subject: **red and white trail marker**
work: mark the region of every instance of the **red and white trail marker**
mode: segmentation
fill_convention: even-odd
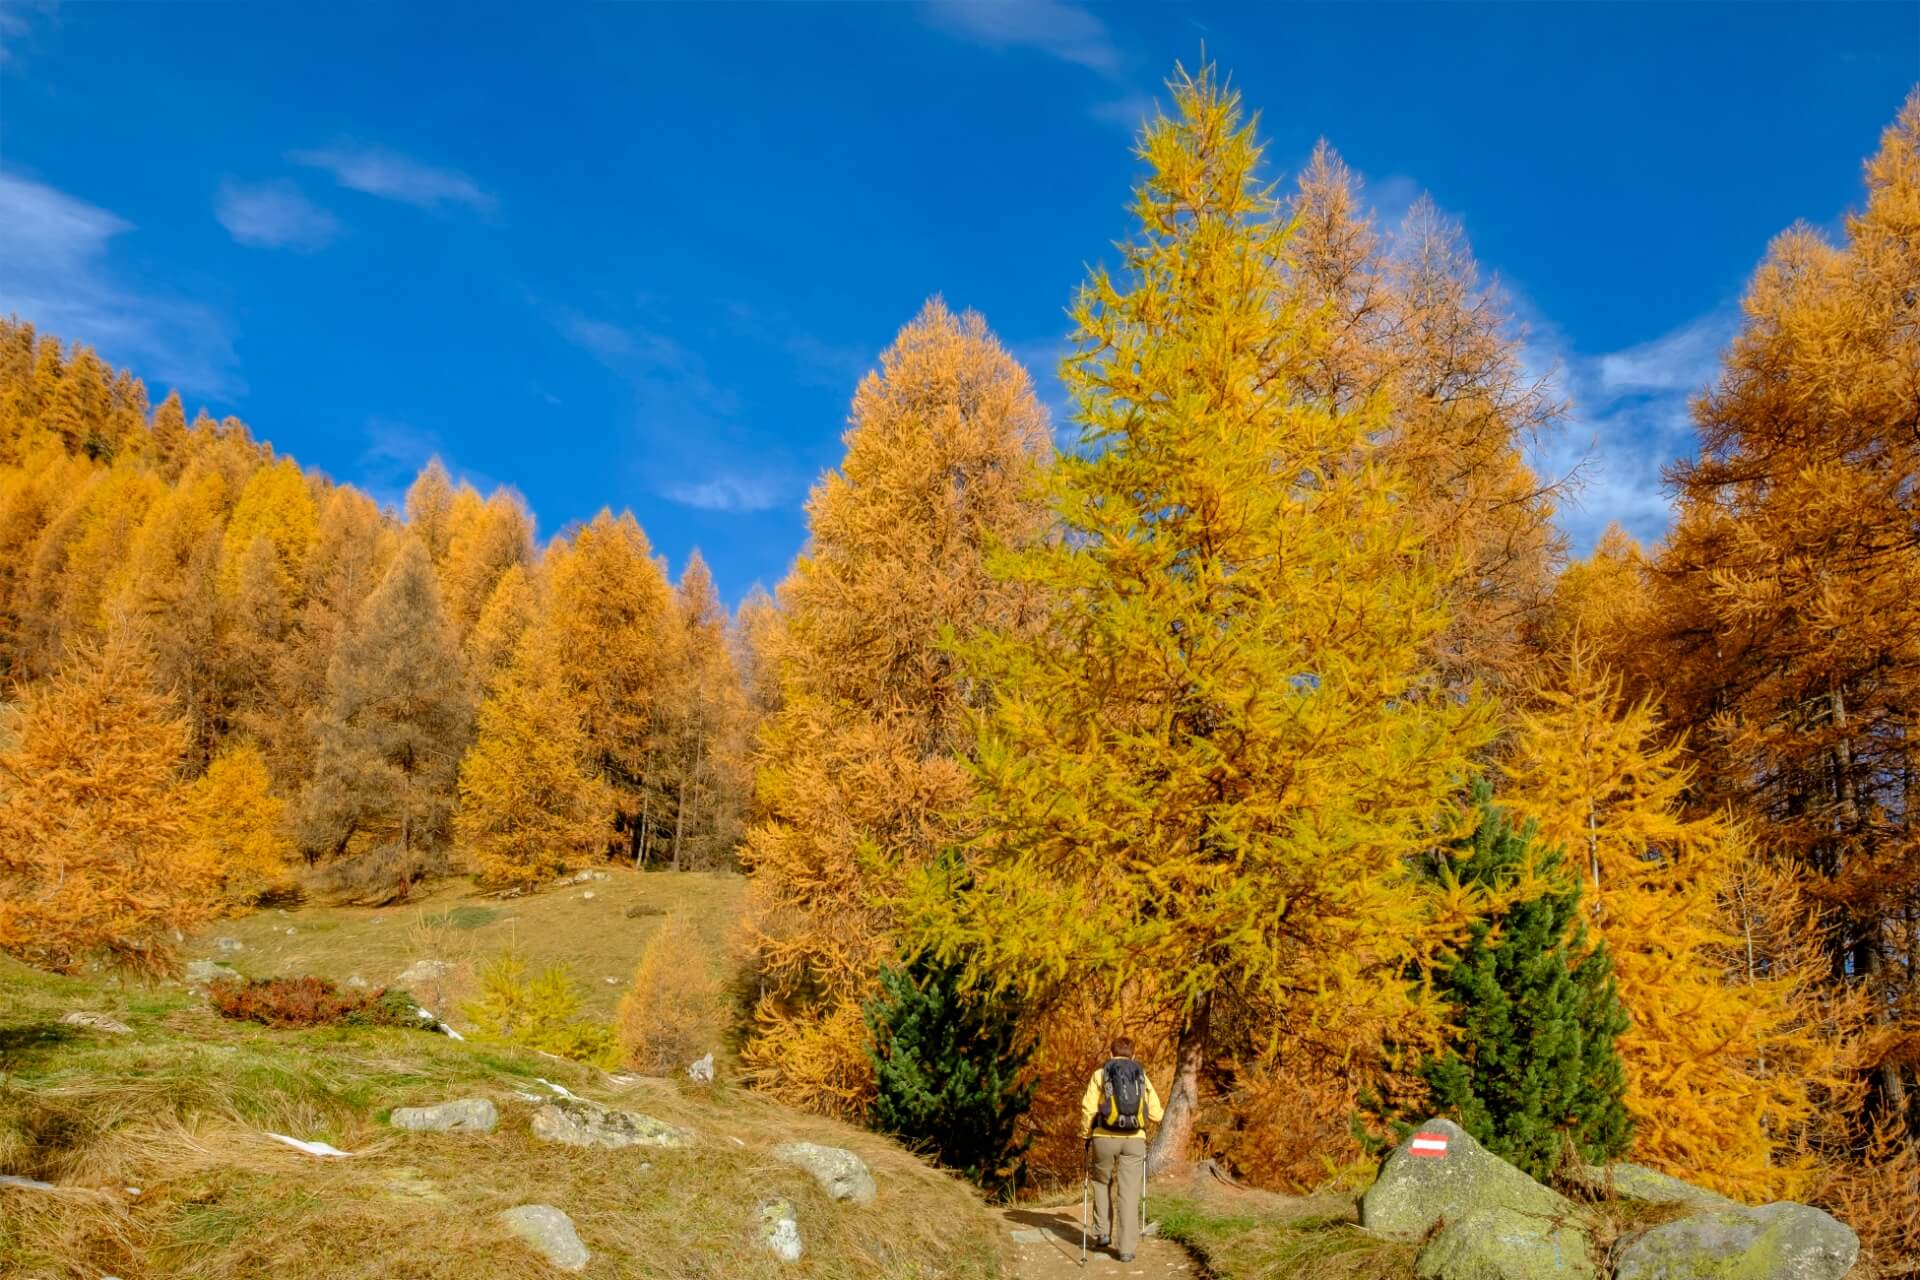
[[[1410,1154],[1415,1157],[1424,1158],[1442,1158],[1446,1156],[1448,1148],[1448,1138],[1444,1133],[1424,1131],[1415,1134],[1409,1145]]]

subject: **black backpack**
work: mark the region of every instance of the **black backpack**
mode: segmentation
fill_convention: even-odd
[[[1116,1058],[1108,1061],[1102,1069],[1103,1083],[1100,1103],[1095,1122],[1100,1128],[1117,1133],[1133,1133],[1142,1130],[1142,1113],[1145,1088],[1145,1072],[1136,1060],[1128,1058]]]

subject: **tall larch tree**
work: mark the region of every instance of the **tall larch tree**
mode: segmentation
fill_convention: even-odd
[[[980,694],[956,672],[943,637],[1019,620],[1021,590],[990,578],[983,564],[990,547],[1032,543],[1046,525],[1033,474],[1051,451],[1047,423],[1027,375],[974,314],[956,315],[935,299],[903,330],[855,394],[843,463],[816,486],[808,503],[810,541],[782,590],[784,623],[775,640],[780,704],[761,728],[757,793],[763,819],[750,832],[743,856],[751,873],[749,928],[761,992],[743,1059],[759,1086],[813,1110],[858,1115],[873,1087],[862,1012],[883,966],[903,958],[894,904],[907,879],[968,830],[953,820],[969,798],[967,700]]]
[[[292,459],[283,459],[256,471],[243,488],[225,530],[221,584],[229,590],[236,586],[244,556],[256,537],[264,537],[273,548],[283,582],[290,595],[298,589],[300,572],[309,553],[317,521],[317,505],[306,478]]]
[[[408,490],[404,504],[408,530],[423,542],[436,566],[444,563],[449,549],[452,532],[451,526],[455,491],[448,472],[437,456],[429,460]]]
[[[164,696],[153,689],[146,657],[124,630],[116,630],[102,648],[77,647],[63,671],[25,696],[17,725],[17,746],[0,753],[0,949],[36,965],[67,972],[101,953],[139,968],[166,969],[171,963],[174,930],[194,927],[207,916],[218,880],[211,866],[193,858],[186,841],[179,773],[187,747],[186,727]]]
[[[1600,667],[1577,635],[1519,711],[1502,800],[1536,827],[1539,843],[1562,850],[1567,870],[1584,881],[1581,906],[1591,932],[1607,943],[1632,1024],[1619,1040],[1638,1159],[1751,1200],[1801,1195],[1811,1172],[1804,1144],[1819,1105],[1850,1096],[1820,988],[1825,968],[1806,909],[1769,891],[1771,921],[1757,919],[1745,888],[1759,877],[1743,831],[1720,814],[1689,815],[1684,804],[1695,778],[1649,702],[1627,702],[1619,679]],[[1753,951],[1755,929],[1802,937],[1792,950]]]
[[[188,855],[197,867],[210,868],[217,877],[220,906],[229,913],[245,912],[267,896],[291,888],[299,861],[296,850],[285,830],[285,802],[273,792],[265,759],[254,744],[243,740],[220,752],[206,771],[185,789],[183,822]]]
[[[509,489],[496,490],[472,518],[453,528],[442,572],[443,592],[446,599],[449,621],[462,640],[474,626],[503,574],[515,567],[524,569],[533,563],[533,521],[519,495]]]
[[[1882,1027],[1873,1044],[1870,1106],[1908,1136],[1920,1135],[1920,1106],[1914,1098],[1920,1039],[1920,841],[1914,725],[1920,720],[1920,450],[1912,406],[1920,399],[1920,97],[1904,106],[1866,170],[1867,199],[1837,246],[1804,226],[1776,239],[1745,296],[1745,319],[1713,390],[1696,404],[1700,456],[1676,470],[1680,518],[1657,567],[1669,590],[1670,712],[1702,751],[1706,802],[1731,804],[1770,859],[1799,868],[1823,913],[1835,982],[1865,989]]]
[[[461,763],[458,782],[460,806],[455,825],[458,844],[483,882],[495,885],[532,885],[564,869],[603,858],[614,804],[611,788],[588,767],[587,744],[575,701],[567,695],[552,631],[529,629],[478,709],[476,740]]]
[[[928,876],[921,909],[942,951],[968,957],[975,980],[1046,1000],[1073,989],[1119,990],[1131,975],[1152,974],[1179,1028],[1176,1067],[1150,1165],[1183,1156],[1213,1053],[1215,1007],[1251,1003],[1273,1024],[1309,1020],[1337,998],[1344,1017],[1364,1003],[1401,1009],[1410,994],[1379,975],[1416,959],[1429,915],[1405,868],[1490,732],[1483,706],[1445,692],[1431,653],[1446,624],[1447,578],[1423,556],[1420,527],[1379,455],[1387,405],[1375,394],[1339,404],[1305,385],[1315,321],[1287,282],[1291,227],[1260,175],[1261,148],[1234,95],[1208,71],[1173,80],[1174,113],[1147,126],[1138,148],[1149,169],[1134,202],[1141,225],[1118,279],[1096,270],[1074,305],[1079,350],[1064,367],[1084,435],[1052,470],[1052,506],[1063,533],[997,564],[1009,587],[1036,589],[1050,604],[1037,628],[995,627],[961,649],[966,687],[993,691],[979,726],[977,822],[963,869]]]
[[[433,865],[444,850],[451,823],[457,767],[470,737],[472,705],[458,650],[443,615],[429,554],[417,539],[409,538],[380,584],[364,602],[329,663],[327,698],[316,723],[314,776],[302,801],[301,836],[308,853],[335,857],[369,852],[378,871],[374,887],[405,893],[406,885]]]
[[[547,609],[542,626],[551,630],[563,686],[581,721],[591,771],[612,787],[615,795],[614,825],[606,832],[610,845],[618,841],[637,864],[663,818],[648,785],[663,745],[668,675],[679,666],[681,638],[672,589],[640,526],[628,512],[616,517],[603,510],[593,521],[549,548]]]
[[[672,814],[667,853],[675,870],[688,866],[711,868],[728,864],[741,835],[745,799],[748,714],[728,635],[728,618],[704,560],[696,549],[690,558],[675,589],[677,615],[682,629],[680,668],[669,676],[668,701],[669,726],[655,788],[663,812]]]
[[[515,564],[501,575],[464,644],[468,669],[478,692],[486,693],[507,669],[521,638],[540,616],[536,585],[527,568]]]

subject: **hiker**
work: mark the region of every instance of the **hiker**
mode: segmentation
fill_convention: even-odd
[[[1132,1039],[1121,1035],[1112,1042],[1110,1059],[1093,1073],[1082,1099],[1083,1122],[1088,1134],[1094,1244],[1101,1249],[1112,1245],[1120,1262],[1132,1262],[1137,1248],[1145,1177],[1146,1125],[1162,1120],[1163,1106],[1143,1068],[1134,1060]]]

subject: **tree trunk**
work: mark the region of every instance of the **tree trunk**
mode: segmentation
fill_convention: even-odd
[[[679,780],[672,848],[672,869],[676,872],[681,870],[681,853],[685,808],[685,786],[686,780],[684,776]]]
[[[1149,1147],[1146,1172],[1148,1177],[1156,1176],[1185,1161],[1197,1113],[1199,1077],[1210,1048],[1210,993],[1195,1000],[1182,1028],[1177,1049],[1175,1073],[1165,1100],[1164,1117]]]

